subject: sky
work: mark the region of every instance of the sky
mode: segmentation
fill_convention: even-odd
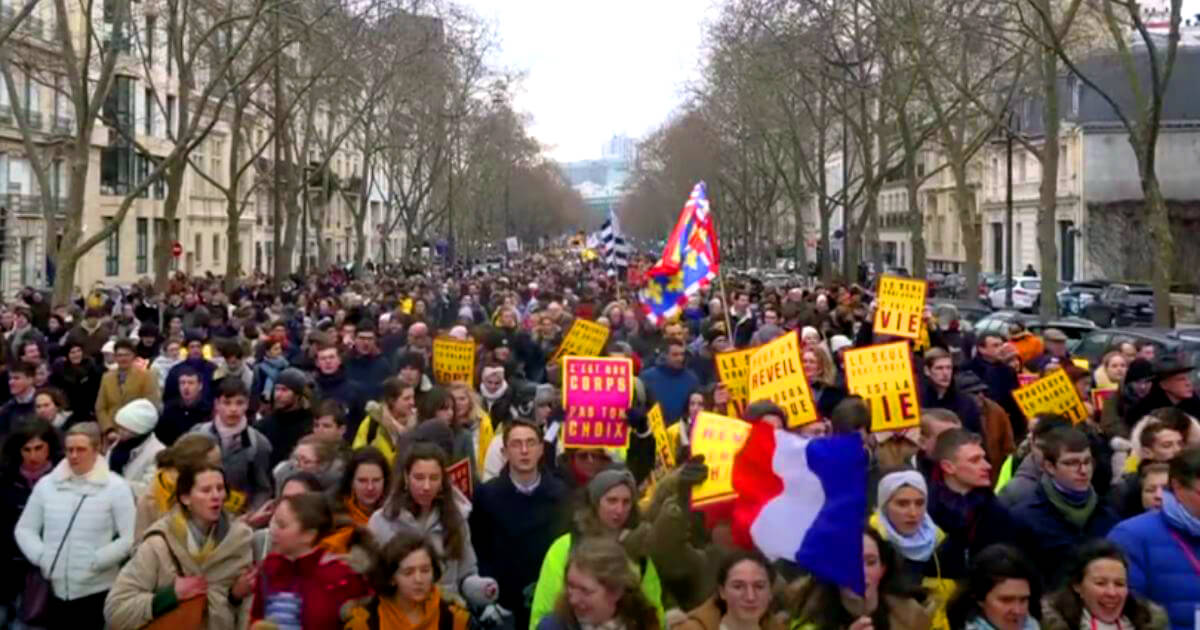
[[[516,91],[514,107],[532,117],[531,130],[553,159],[563,161],[598,158],[603,144],[615,133],[639,139],[663,123],[685,98],[687,87],[697,79],[700,67],[704,24],[717,13],[710,0],[462,0],[497,31],[499,47],[492,60],[496,65],[526,74]]]

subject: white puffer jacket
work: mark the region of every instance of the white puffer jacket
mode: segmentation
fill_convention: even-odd
[[[23,554],[50,579],[56,596],[69,601],[109,590],[116,578],[122,562],[128,557],[132,545],[136,512],[133,495],[127,483],[118,475],[111,473],[103,459],[98,458],[90,473],[82,477],[75,477],[65,459],[49,474],[38,481],[15,529],[15,539]],[[48,574],[61,542],[63,547],[52,575]],[[67,527],[78,505],[79,510],[68,536]]]

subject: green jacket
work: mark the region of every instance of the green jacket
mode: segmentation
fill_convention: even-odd
[[[551,614],[563,589],[573,536],[569,533],[561,536],[553,543],[544,558],[532,603],[529,630],[535,630],[542,618]],[[666,628],[665,613],[662,607],[662,588],[656,568],[650,559],[646,558],[641,582],[643,593],[657,608],[661,627]]]

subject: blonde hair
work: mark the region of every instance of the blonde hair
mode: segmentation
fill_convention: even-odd
[[[99,424],[95,422],[83,422],[75,424],[68,428],[64,436],[64,445],[67,438],[76,435],[81,435],[88,438],[94,450],[99,451],[101,447],[102,439],[101,429]]]
[[[822,345],[813,345],[811,346],[805,346],[801,354],[812,352],[816,358],[819,366],[819,372],[814,380],[825,386],[834,386],[836,383],[836,371],[832,357],[827,349]]]
[[[568,571],[572,568],[592,576],[606,591],[622,593],[616,604],[615,618],[621,621],[625,627],[649,630],[660,630],[658,615],[654,606],[647,598],[641,589],[641,577],[622,546],[614,540],[607,537],[588,537],[579,542],[572,550],[568,564]],[[577,619],[570,605],[565,587],[556,604],[555,611],[558,617],[573,627]]]
[[[460,391],[465,391],[471,405],[470,416],[472,421],[478,421],[482,416],[483,411],[482,400],[479,393],[464,383],[455,383],[449,386],[449,391],[451,395],[452,404],[455,412],[455,418],[457,418],[457,403],[453,396]]]

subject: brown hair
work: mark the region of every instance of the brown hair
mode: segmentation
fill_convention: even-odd
[[[307,434],[298,441],[297,447],[303,445],[311,446],[314,450],[319,463],[323,466],[330,464],[337,458],[339,447],[342,443],[340,440],[335,440],[311,434]]]
[[[454,491],[447,473],[448,459],[444,451],[436,445],[428,442],[416,442],[411,448],[402,465],[396,469],[392,492],[381,509],[384,517],[394,522],[400,519],[403,510],[407,510],[415,516],[419,514],[420,509],[410,495],[407,486],[407,475],[418,461],[433,461],[437,463],[442,473],[441,489],[432,506],[440,511],[440,519],[445,529],[443,547],[448,558],[457,559],[462,556],[466,542],[466,524],[454,498]]]
[[[440,581],[442,571],[441,560],[434,544],[426,537],[407,532],[403,532],[393,537],[378,553],[374,554],[377,559],[365,577],[379,597],[390,598],[396,594],[397,586],[393,578],[401,563],[410,555],[420,550],[426,551],[432,563],[435,584]]]
[[[212,450],[218,447],[217,443],[210,435],[203,433],[188,433],[181,437],[170,447],[159,452],[156,456],[156,464],[159,469],[178,469],[188,466],[198,466],[207,461],[208,455]]]
[[[307,492],[300,494],[287,496],[280,499],[281,503],[286,503],[295,515],[300,524],[303,531],[312,531],[316,532],[315,540],[319,540],[331,532],[334,521],[332,509],[325,495],[317,492]]]
[[[187,466],[180,469],[176,482],[175,491],[172,499],[173,503],[183,506],[182,502],[178,501],[180,497],[190,494],[195,485],[197,477],[201,474],[207,472],[216,472],[221,474],[223,482],[225,478],[224,469],[220,466],[205,462],[201,462],[195,465]]]
[[[595,579],[609,592],[621,592],[615,611],[616,618],[623,622],[624,627],[651,630],[660,630],[659,619],[655,608],[642,591],[641,579],[623,548],[619,543],[606,537],[591,537],[580,542],[572,548],[567,573],[571,568],[589,575]],[[579,625],[567,598],[567,589],[564,588],[556,604],[555,611],[557,616],[571,627]]]

